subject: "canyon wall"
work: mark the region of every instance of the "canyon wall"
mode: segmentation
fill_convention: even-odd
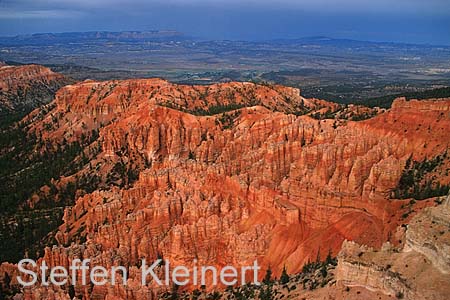
[[[336,275],[338,281],[348,286],[358,286],[375,291],[405,299],[446,299],[448,296],[450,277],[448,270],[450,265],[449,260],[450,232],[449,228],[450,214],[450,195],[444,198],[443,203],[435,207],[429,207],[424,209],[411,220],[404,235],[405,245],[399,249],[389,244],[385,244],[379,252],[375,250],[352,242],[344,242],[342,249],[339,254],[339,260]]]
[[[7,113],[15,113],[23,111],[28,112],[35,108],[52,101],[57,90],[73,81],[60,74],[53,72],[48,68],[37,65],[30,65],[16,66],[0,65],[0,114]]]
[[[403,216],[411,208],[404,205],[410,201],[389,199],[397,186],[408,158],[421,160],[445,153],[450,145],[450,99],[408,102],[401,99],[394,102],[393,108],[365,121],[357,122],[346,120],[318,120],[310,117],[311,112],[336,105],[323,101],[303,98],[297,89],[277,86],[263,86],[250,83],[231,83],[208,86],[184,86],[157,79],[102,82],[86,82],[67,86],[59,90],[49,112],[45,114],[34,111],[23,122],[33,120],[28,128],[46,148],[56,148],[98,132],[98,137],[93,143],[100,148],[78,172],[57,179],[56,185],[97,176],[100,188],[92,192],[80,193],[72,207],[66,207],[63,224],[55,235],[58,244],[46,249],[43,259],[50,265],[68,266],[74,258],[95,258],[92,266],[126,265],[131,276],[127,286],[99,287],[75,286],[75,293],[87,299],[152,299],[158,290],[154,283],[145,288],[140,286],[139,261],[144,258],[149,262],[161,257],[171,261],[172,265],[191,265],[195,258],[199,264],[230,265],[251,265],[256,258],[264,270],[270,266],[278,277],[284,265],[292,273],[298,272],[307,261],[338,253],[344,240],[379,248],[387,240],[398,245],[397,228],[415,215]],[[43,287],[35,287],[24,291],[25,299],[39,299],[43,296],[62,300],[64,292]],[[415,212],[433,204],[432,199],[413,204]],[[437,174],[444,185],[450,182],[448,174]],[[350,265],[342,262],[341,269],[351,274]],[[372,286],[386,285],[384,279],[376,279]],[[424,244],[411,236],[409,244]],[[372,272],[361,267],[358,274]],[[395,281],[391,284],[397,288],[403,281]],[[132,170],[137,172],[136,178],[130,179]],[[37,195],[30,203],[40,202]]]

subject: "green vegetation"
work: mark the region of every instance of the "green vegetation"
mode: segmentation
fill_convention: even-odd
[[[331,111],[333,110],[329,109],[323,113],[319,112],[312,113],[310,116],[315,119],[319,120],[328,119],[334,119],[336,116],[336,112],[337,114],[338,110],[336,111]]]
[[[309,262],[303,266],[301,275],[302,279],[303,289],[308,289],[313,290],[320,286],[321,287],[325,286],[331,279],[328,272],[329,268],[334,268],[337,264],[337,259],[332,257],[330,252],[327,256],[325,261],[320,261],[319,253],[315,262]]]
[[[428,90],[417,92],[413,92],[398,94],[390,95],[379,97],[371,98],[360,102],[360,104],[371,107],[379,107],[388,108],[392,105],[393,100],[399,97],[406,97],[407,100],[414,99],[424,99],[439,98],[443,98],[450,97],[450,87],[443,87],[445,88],[440,88]]]
[[[38,140],[34,135],[27,134],[25,129],[19,127],[5,131],[0,134],[0,147],[2,151],[0,155],[0,214],[11,213],[15,212],[19,206],[23,204],[31,195],[37,192],[43,185],[52,186],[52,180],[66,174],[72,174],[83,166],[86,161],[85,159],[74,160],[79,156],[82,156],[83,148],[97,138],[97,134],[93,133],[89,139],[85,139],[80,142],[76,142],[69,144],[58,145],[56,149],[51,149],[51,147]],[[72,202],[74,197],[70,197],[59,204],[64,205]],[[43,152],[35,151],[37,145],[37,149],[43,149]]]
[[[271,267],[269,266],[260,285],[256,285],[248,283],[244,285],[228,286],[225,291],[221,292],[215,291],[207,292],[206,285],[191,292],[183,291],[174,288],[162,294],[161,299],[171,300],[170,299],[196,300],[200,299],[215,300],[221,299],[230,300],[242,300],[255,299],[264,300],[283,299],[283,291],[290,292],[300,288],[307,290],[312,290],[327,285],[333,278],[333,274],[331,271],[337,264],[337,259],[332,257],[330,252],[324,261],[320,261],[319,253],[315,262],[309,262],[305,264],[301,273],[290,275],[289,276],[285,267],[283,269],[279,280],[273,277],[273,273]]]
[[[18,262],[21,259],[23,259],[26,253],[29,258],[35,259],[42,255],[45,247],[54,244],[53,235],[49,234],[62,224],[62,218],[64,210],[61,206],[53,209],[38,210],[17,212],[16,214],[9,216],[4,216],[0,217],[0,261]]]
[[[221,114],[235,110],[245,107],[246,107],[246,105],[233,103],[225,105],[218,105],[212,106],[205,110],[205,109],[200,108],[193,110],[189,110],[182,107],[176,104],[171,102],[166,102],[168,103],[162,103],[159,105],[184,112],[190,113],[197,116],[210,116],[214,115]],[[249,105],[252,106],[253,104]]]
[[[64,185],[56,185],[53,179],[73,174],[85,165],[91,152],[86,152],[85,148],[99,137],[96,131],[91,132],[88,137],[83,136],[80,142],[68,143],[64,141],[58,145],[53,145],[39,139],[33,134],[29,134],[23,125],[18,124],[4,129],[0,133],[0,249],[0,261],[16,262],[26,255],[33,258],[38,256],[45,246],[53,244],[54,240],[48,234],[55,230],[61,224],[64,207],[73,203],[79,184],[83,184],[83,177],[77,182],[69,182]],[[33,195],[38,197],[32,208],[27,202]],[[84,188],[89,185],[85,184]]]
[[[357,109],[354,111],[349,110],[347,105],[341,105],[338,109],[334,110],[329,108],[324,112],[318,111],[310,114],[311,117],[318,120],[331,119],[338,119],[356,121],[361,121],[369,119],[377,115],[377,111],[374,110],[370,111],[360,111]]]
[[[233,113],[222,113],[222,115],[216,119],[216,123],[217,125],[221,124],[223,129],[228,129],[232,128],[234,124],[234,120],[240,116],[240,111],[236,111]]]
[[[355,114],[349,119],[352,121],[361,121],[369,119],[375,116],[376,116],[376,112],[374,111],[370,112],[364,112],[359,114]]]
[[[281,276],[280,277],[280,283],[283,284],[287,284],[289,281],[289,274],[288,276],[286,268],[284,265]]]
[[[139,173],[139,168],[133,166],[131,159],[128,165],[122,158],[123,154],[117,155],[120,159],[114,166],[111,171],[107,174],[106,181],[106,185],[114,185],[118,186],[122,188],[130,185],[138,179]],[[95,176],[90,176],[89,178],[85,178],[81,185],[84,187],[86,186],[91,187],[88,192],[94,191],[100,183],[100,178]]]
[[[0,114],[0,131],[2,131],[6,130],[10,127],[16,122],[20,121],[26,114],[25,112],[20,112],[16,113],[12,113],[4,114]]]
[[[203,115],[201,116],[208,115],[214,115],[224,113],[235,110],[245,107],[246,106],[242,104],[230,103],[232,104],[222,105],[217,105],[209,107],[207,110],[201,109],[196,110],[192,112],[195,115]]]
[[[419,200],[445,195],[449,192],[450,185],[441,185],[440,182],[433,177],[427,176],[436,170],[436,168],[443,164],[444,160],[448,157],[446,152],[431,159],[426,159],[421,162],[413,161],[411,157],[407,160],[399,182],[392,194],[392,198],[399,199],[413,198]]]

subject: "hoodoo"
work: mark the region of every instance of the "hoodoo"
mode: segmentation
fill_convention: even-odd
[[[235,82],[205,86],[178,85],[158,79],[99,82],[87,81],[61,88],[46,112],[36,110],[22,121],[29,136],[35,138],[33,153],[43,154],[71,152],[68,169],[35,191],[23,205],[37,207],[51,200],[69,204],[64,211],[63,222],[54,235],[57,244],[40,254],[38,265],[44,261],[51,267],[58,266],[69,267],[74,259],[90,258],[92,267],[124,266],[128,272],[127,286],[118,280],[114,288],[93,287],[88,289],[77,283],[74,292],[83,298],[132,299],[152,299],[159,290],[153,281],[141,286],[141,261],[169,260],[172,267],[183,266],[192,271],[194,259],[201,265],[214,265],[218,270],[227,265],[250,266],[257,259],[262,271],[269,269],[278,278],[286,267],[291,273],[301,272],[306,263],[337,255],[345,239],[376,248],[388,241],[394,245],[399,245],[399,228],[423,208],[434,205],[434,195],[450,183],[448,150],[450,138],[450,98],[415,101],[396,100],[389,110],[347,107],[324,101],[302,97],[296,88]],[[33,299],[63,293],[57,288],[38,285],[24,291],[26,297]],[[368,116],[365,121],[353,121],[347,116],[360,112]],[[335,111],[334,119],[318,118],[316,114],[325,111]],[[12,276],[18,271],[4,263],[1,269]],[[162,265],[155,268],[155,274],[163,278],[166,271]],[[212,289],[213,277],[206,276],[205,289]],[[410,245],[423,243],[409,237]],[[421,201],[409,201],[412,196],[425,199]],[[425,189],[428,194],[413,194]],[[412,182],[408,176],[416,176]]]

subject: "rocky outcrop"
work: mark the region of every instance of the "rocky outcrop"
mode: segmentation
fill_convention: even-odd
[[[176,85],[157,79],[101,82],[85,82],[64,87],[57,94],[51,110],[45,115],[35,111],[26,120],[37,120],[28,127],[46,148],[62,146],[98,131],[99,150],[80,171],[59,180],[75,180],[96,177],[101,188],[91,193],[79,193],[74,205],[65,210],[64,222],[56,235],[58,244],[46,250],[44,258],[50,265],[68,265],[74,257],[95,257],[95,264],[107,266],[121,263],[129,268],[131,276],[129,285],[101,288],[76,287],[76,295],[98,299],[151,299],[157,290],[154,286],[143,287],[139,285],[139,261],[144,258],[150,261],[162,256],[173,263],[190,266],[195,258],[199,264],[232,265],[249,265],[257,258],[264,270],[270,265],[277,276],[285,265],[291,272],[298,272],[308,260],[339,252],[344,239],[379,248],[385,240],[393,240],[397,226],[404,222],[405,202],[389,200],[391,192],[397,185],[406,161],[412,154],[417,160],[442,153],[449,147],[450,117],[447,113],[450,101],[446,99],[422,102],[424,106],[441,108],[420,110],[400,101],[393,109],[363,122],[324,120],[317,120],[302,114],[328,106],[327,102],[302,98],[297,89],[275,86],[264,86],[247,83],[230,83],[207,86],[190,86]],[[42,286],[28,291],[31,298],[42,292]],[[433,203],[425,200],[413,208],[418,210]],[[132,170],[138,173],[134,180],[123,180],[134,176]]]
[[[6,65],[0,66],[0,114],[11,112],[27,112],[51,101],[58,89],[72,81],[60,74],[52,72],[49,68],[37,65],[9,66]]]
[[[450,274],[450,194],[439,207],[431,207],[424,210],[421,213],[411,220],[406,233],[406,251],[414,251],[422,254],[440,271],[445,274]]]
[[[394,247],[388,243],[379,251],[351,242],[345,241],[339,254],[339,260],[335,279],[348,286],[359,286],[371,290],[406,299],[447,299],[450,277],[448,270],[449,262],[450,225],[449,202],[450,196],[447,196],[443,204],[433,207],[425,208],[412,219],[406,231],[406,244],[402,249]]]
[[[414,299],[418,296],[417,291],[413,292],[410,290],[410,286],[405,278],[402,277],[398,272],[392,271],[390,265],[378,265],[376,261],[373,261],[360,259],[365,253],[374,253],[374,249],[362,246],[355,243],[345,241],[339,255],[339,261],[337,271],[337,280],[341,281],[348,286],[361,286],[369,290],[376,290],[392,296],[401,295],[407,299]],[[392,254],[386,253],[386,256],[392,256]]]

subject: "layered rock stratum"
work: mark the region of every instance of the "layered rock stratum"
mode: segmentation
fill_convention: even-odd
[[[4,64],[0,64],[0,114],[8,114],[22,112],[27,112],[53,100],[56,91],[63,86],[72,82],[71,80],[60,74],[52,71],[49,68],[38,65],[11,66]]]
[[[357,122],[346,118],[322,119],[311,118],[312,113],[337,110],[337,104],[302,97],[298,89],[249,83],[229,83],[206,86],[176,85],[159,79],[99,82],[88,81],[64,87],[58,91],[53,102],[33,112],[22,121],[30,135],[36,137],[35,153],[50,153],[81,142],[83,151],[74,159],[79,167],[54,179],[50,186],[44,186],[27,200],[23,207],[33,208],[50,199],[58,204],[69,185],[74,190],[74,203],[65,209],[63,223],[54,235],[56,244],[46,249],[40,260],[51,266],[68,266],[74,258],[91,258],[95,266],[125,265],[131,274],[127,284],[108,287],[75,285],[75,295],[84,299],[154,299],[159,290],[153,282],[143,288],[140,283],[139,261],[153,261],[161,256],[173,264],[192,266],[193,259],[204,265],[251,265],[256,258],[264,270],[270,266],[277,277],[284,266],[292,273],[299,272],[309,260],[337,254],[345,240],[379,249],[387,240],[395,246],[403,245],[401,225],[407,223],[419,211],[434,204],[433,198],[417,202],[392,198],[401,180],[408,161],[421,162],[440,157],[424,176],[433,186],[449,184],[450,99],[414,100],[397,99],[391,109],[370,111],[372,118]],[[21,292],[25,299],[69,299],[67,288],[34,286]],[[428,242],[418,233],[406,238],[407,246],[419,251]],[[430,255],[435,255],[437,265],[445,266],[445,248],[442,244]],[[15,265],[4,263],[1,268],[13,278],[10,284],[14,286]]]
[[[435,207],[425,208],[412,219],[407,227],[405,237],[406,242],[403,248],[394,247],[388,243],[384,245],[380,251],[376,251],[365,246],[361,246],[353,242],[345,242],[339,255],[336,279],[347,286],[358,286],[394,297],[406,299],[444,299],[448,298],[450,277],[449,269],[450,265],[449,255],[450,239],[450,195],[445,198],[442,204]]]

